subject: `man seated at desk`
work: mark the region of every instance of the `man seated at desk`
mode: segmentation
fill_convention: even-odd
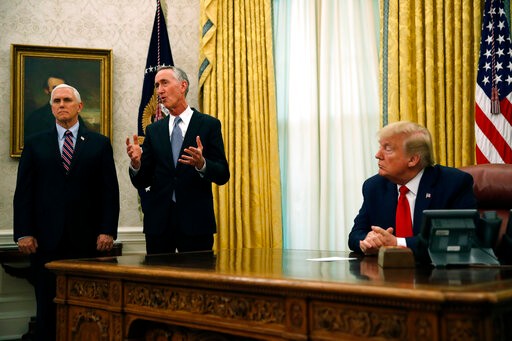
[[[454,168],[434,164],[431,133],[424,127],[415,123],[403,121],[389,124],[378,132],[379,148],[375,156],[378,160],[379,172],[365,181],[362,188],[363,202],[350,233],[348,243],[351,250],[368,255],[377,253],[381,246],[402,246],[411,248],[415,255],[418,256],[418,236],[421,228],[423,209],[476,209],[476,200],[473,190],[473,179],[471,175]]]

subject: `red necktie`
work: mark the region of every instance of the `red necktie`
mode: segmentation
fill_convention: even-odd
[[[396,213],[396,237],[409,237],[413,236],[412,229],[412,222],[409,203],[406,194],[409,190],[405,185],[400,187],[399,191],[400,193],[398,200],[397,208]]]

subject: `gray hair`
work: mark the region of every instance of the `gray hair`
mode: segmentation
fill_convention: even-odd
[[[68,88],[72,90],[77,101],[80,103],[82,102],[80,94],[77,89],[67,84],[59,84],[52,90],[50,100],[50,104],[52,104],[53,100],[54,92],[56,89],[63,88]]]
[[[163,70],[172,70],[175,79],[181,82],[181,81],[185,81],[187,85],[185,92],[185,97],[187,96],[189,89],[189,85],[190,85],[188,77],[184,70],[181,69],[175,66],[159,66],[157,69],[156,73],[157,73]]]

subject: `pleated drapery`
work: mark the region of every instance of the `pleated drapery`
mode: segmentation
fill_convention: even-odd
[[[399,120],[408,120],[420,123],[429,129],[433,137],[436,162],[445,165],[457,167],[475,163],[475,151],[474,127],[475,89],[481,29],[482,2],[471,0],[380,0],[381,20],[381,63],[382,125]]]
[[[227,156],[232,177],[226,185],[214,188],[214,198],[218,229],[214,249],[233,248],[282,247],[281,199],[273,56],[271,0],[236,1],[220,0],[201,0],[201,37],[199,83],[199,97],[202,111],[218,118],[221,122]]]

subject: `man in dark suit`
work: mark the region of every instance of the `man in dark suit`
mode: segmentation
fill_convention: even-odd
[[[69,85],[63,84],[55,87],[51,95],[51,108],[57,122],[52,129],[43,131],[28,138],[25,142],[19,165],[14,200],[14,240],[18,245],[20,251],[30,255],[31,264],[35,278],[35,287],[37,307],[36,326],[37,340],[55,340],[56,313],[53,301],[56,291],[55,275],[43,266],[51,260],[71,258],[94,257],[98,251],[106,251],[110,250],[117,235],[117,228],[119,213],[119,189],[111,144],[107,137],[87,130],[79,123],[78,116],[83,106],[78,91]]]
[[[128,155],[131,160],[129,173],[132,183],[138,189],[150,187],[144,213],[144,228],[147,254],[168,253],[190,251],[211,250],[213,245],[213,235],[216,231],[216,226],[213,203],[212,182],[222,186],[229,180],[230,174],[224,148],[220,121],[189,107],[186,100],[189,84],[187,76],[181,69],[174,67],[160,67],[155,76],[155,87],[162,104],[169,110],[170,114],[166,118],[153,123],[146,128],[144,144],[140,147],[137,135],[133,135],[133,144],[128,137],[126,141]]]
[[[418,237],[421,228],[423,209],[471,209],[476,208],[476,199],[473,192],[473,178],[468,174],[457,169],[434,164],[431,136],[427,129],[417,124],[409,122],[396,122],[383,127],[379,133],[379,141],[380,147],[376,155],[378,162],[379,170],[378,174],[366,180],[363,185],[363,203],[354,221],[354,225],[349,235],[349,246],[351,250],[367,254],[376,254],[381,246],[402,246],[411,248],[416,255],[422,258],[424,254],[418,255]],[[403,196],[408,201],[409,219],[412,229],[408,234],[397,235],[397,210],[400,188],[406,185],[408,193]]]

